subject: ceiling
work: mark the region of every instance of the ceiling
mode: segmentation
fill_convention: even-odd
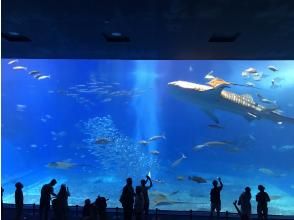
[[[294,0],[288,0],[198,0],[147,0],[143,1],[137,0],[86,0],[80,1],[74,0],[2,0],[2,33],[16,32],[30,38],[30,42],[10,42],[2,37],[2,58],[36,58],[103,59],[289,59],[294,60]],[[129,38],[129,42],[108,42],[103,35],[113,33],[114,38],[119,33]],[[213,35],[219,38],[229,35],[234,36],[231,42],[208,42]]]

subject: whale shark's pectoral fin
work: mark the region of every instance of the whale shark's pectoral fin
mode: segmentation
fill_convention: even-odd
[[[248,113],[244,116],[246,120],[250,122],[256,119],[258,119],[258,116],[250,112],[246,112]]]
[[[220,123],[218,118],[216,117],[212,111],[206,110],[202,110],[217,124],[219,124]]]
[[[222,84],[222,85],[215,86],[214,88],[206,90],[207,91],[202,91],[205,93],[210,95],[211,96],[216,97],[216,98],[220,96],[221,93],[224,88],[228,87],[230,86],[226,84]]]

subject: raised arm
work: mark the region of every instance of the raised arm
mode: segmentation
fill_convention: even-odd
[[[218,178],[220,185],[220,189],[224,188],[223,187],[223,184],[220,177]]]
[[[67,186],[67,196],[70,197],[71,195],[69,190]]]
[[[149,179],[150,185],[147,187],[146,188],[150,189],[151,188],[153,184],[151,179],[147,174],[146,179],[147,177],[146,182],[146,184]]]

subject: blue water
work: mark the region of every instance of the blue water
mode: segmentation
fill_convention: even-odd
[[[86,198],[95,199],[98,194],[110,198],[108,207],[120,206],[118,199],[127,176],[131,176],[135,185],[150,172],[155,182],[150,194],[152,208],[184,210],[209,210],[209,193],[212,180],[220,176],[225,184],[222,193],[222,210],[234,211],[232,203],[248,184],[252,189],[252,201],[254,213],[256,205],[254,200],[258,184],[263,184],[272,198],[269,207],[272,214],[294,214],[294,167],[293,163],[294,149],[294,124],[280,124],[267,120],[254,120],[250,122],[243,117],[230,112],[214,111],[220,122],[221,128],[209,127],[214,122],[201,110],[201,106],[176,98],[167,85],[170,81],[183,80],[206,85],[205,75],[212,70],[214,75],[227,81],[242,84],[253,82],[258,88],[232,86],[226,90],[240,94],[251,94],[256,102],[268,107],[272,107],[258,100],[257,92],[270,100],[274,100],[285,115],[294,117],[294,61],[130,61],[108,60],[22,60],[8,65],[9,60],[3,59],[2,64],[2,185],[5,189],[4,202],[12,203],[14,199],[14,185],[18,180],[24,183],[25,203],[38,203],[41,186],[56,177],[58,183],[54,189],[57,193],[61,183],[67,183],[72,195],[68,201],[72,204],[82,204]],[[209,141],[227,141],[236,147],[234,151],[225,147],[206,147],[194,152],[193,147]],[[241,72],[252,66],[267,76],[259,81],[242,77]],[[38,70],[44,75],[51,75],[48,79],[38,80],[27,73],[33,70]],[[155,135],[165,136],[146,145],[139,144],[141,140],[146,140]],[[189,180],[188,176],[199,176],[207,180],[207,183],[199,183]],[[187,157],[176,166],[171,166],[183,153]],[[271,80],[277,77],[281,78],[274,88],[271,87]],[[106,138],[108,143],[102,144],[94,143],[99,138]],[[277,67],[280,71],[274,72],[268,69],[269,64]],[[14,70],[14,66],[25,66],[27,70]],[[160,201],[168,202],[170,205],[158,205]],[[149,153],[156,150],[158,155]],[[182,177],[183,181],[176,178]]]

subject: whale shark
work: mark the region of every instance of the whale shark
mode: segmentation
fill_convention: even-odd
[[[219,123],[219,119],[215,116],[214,111],[216,110],[220,110],[237,114],[242,116],[249,121],[255,120],[259,120],[263,119],[270,120],[276,123],[280,124],[285,123],[289,123],[294,124],[294,118],[283,115],[281,113],[277,108],[269,108],[259,104],[254,101],[253,97],[249,94],[238,94],[224,89],[230,87],[230,83],[220,79],[216,78],[207,83],[208,85],[203,84],[199,84],[186,81],[177,81],[169,82],[168,85],[172,93],[181,99],[188,101],[198,106],[216,123]]]

